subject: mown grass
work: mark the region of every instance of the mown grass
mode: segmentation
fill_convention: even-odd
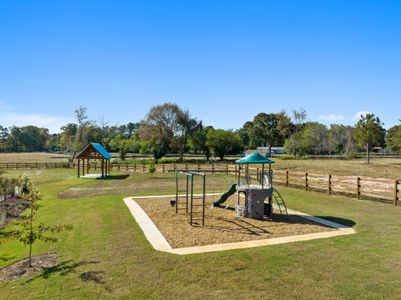
[[[174,179],[148,174],[132,174],[127,179],[104,180],[89,180],[77,179],[73,170],[25,171],[43,191],[44,197],[39,214],[42,220],[51,223],[67,223],[75,226],[72,232],[60,234],[61,241],[57,244],[35,243],[34,253],[55,252],[59,255],[59,264],[54,268],[37,276],[0,284],[0,299],[42,298],[47,299],[96,298],[145,299],[314,299],[397,299],[401,293],[401,287],[397,281],[401,276],[401,246],[399,242],[401,238],[401,207],[393,207],[389,205],[279,187],[280,191],[291,208],[338,221],[355,227],[357,231],[355,235],[257,248],[183,256],[178,256],[154,251],[149,244],[122,201],[122,197],[132,195],[132,190],[121,187],[135,185],[142,187],[136,194],[161,194],[174,192]],[[9,242],[0,246],[0,266],[5,266],[26,256],[28,250],[18,242]],[[58,199],[59,192],[75,187],[101,187],[105,185],[118,187],[102,195]],[[217,186],[236,179],[224,176],[209,179]],[[14,171],[7,175],[18,174]]]

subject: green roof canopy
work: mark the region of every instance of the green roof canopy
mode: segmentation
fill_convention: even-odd
[[[274,163],[274,161],[267,158],[260,154],[256,152],[253,153],[243,158],[239,159],[234,162],[237,164],[263,164],[267,163],[269,164]]]

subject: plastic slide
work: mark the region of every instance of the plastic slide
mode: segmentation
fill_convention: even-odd
[[[229,189],[227,192],[223,193],[219,200],[213,202],[213,206],[219,206],[227,200],[229,196],[233,195],[236,192],[237,184],[233,184]]]

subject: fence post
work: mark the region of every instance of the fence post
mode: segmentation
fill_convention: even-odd
[[[137,168],[136,163],[134,163],[134,171],[135,173]]]
[[[290,171],[286,170],[286,187],[290,186],[289,185],[289,172]]]
[[[162,173],[165,173],[165,166],[163,162],[162,167]]]
[[[214,174],[214,164],[212,164],[212,174]]]
[[[357,199],[360,199],[360,186],[361,188],[360,183],[360,177],[357,177]]]
[[[332,176],[333,175],[329,174],[328,181],[328,194],[331,195],[332,187],[331,188],[332,182]]]
[[[228,175],[229,174],[228,169],[228,164],[226,164],[226,174]]]
[[[186,162],[185,167],[186,172],[188,169],[188,164]]]
[[[173,166],[173,170],[175,173],[176,169],[176,164],[174,162]]]
[[[395,180],[394,185],[395,189],[394,190],[395,194],[394,197],[394,205],[397,206],[398,204],[398,187],[399,181],[397,180]]]
[[[305,189],[307,192],[308,188],[308,174],[306,171],[305,176]]]

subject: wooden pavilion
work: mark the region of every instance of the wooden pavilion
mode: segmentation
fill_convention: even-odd
[[[105,150],[103,146],[97,143],[90,143],[78,154],[74,157],[77,161],[78,166],[77,170],[79,179],[81,176],[81,170],[82,172],[82,176],[89,174],[90,166],[90,159],[97,159],[101,161],[101,178],[106,177],[111,171],[111,161],[112,155]]]

